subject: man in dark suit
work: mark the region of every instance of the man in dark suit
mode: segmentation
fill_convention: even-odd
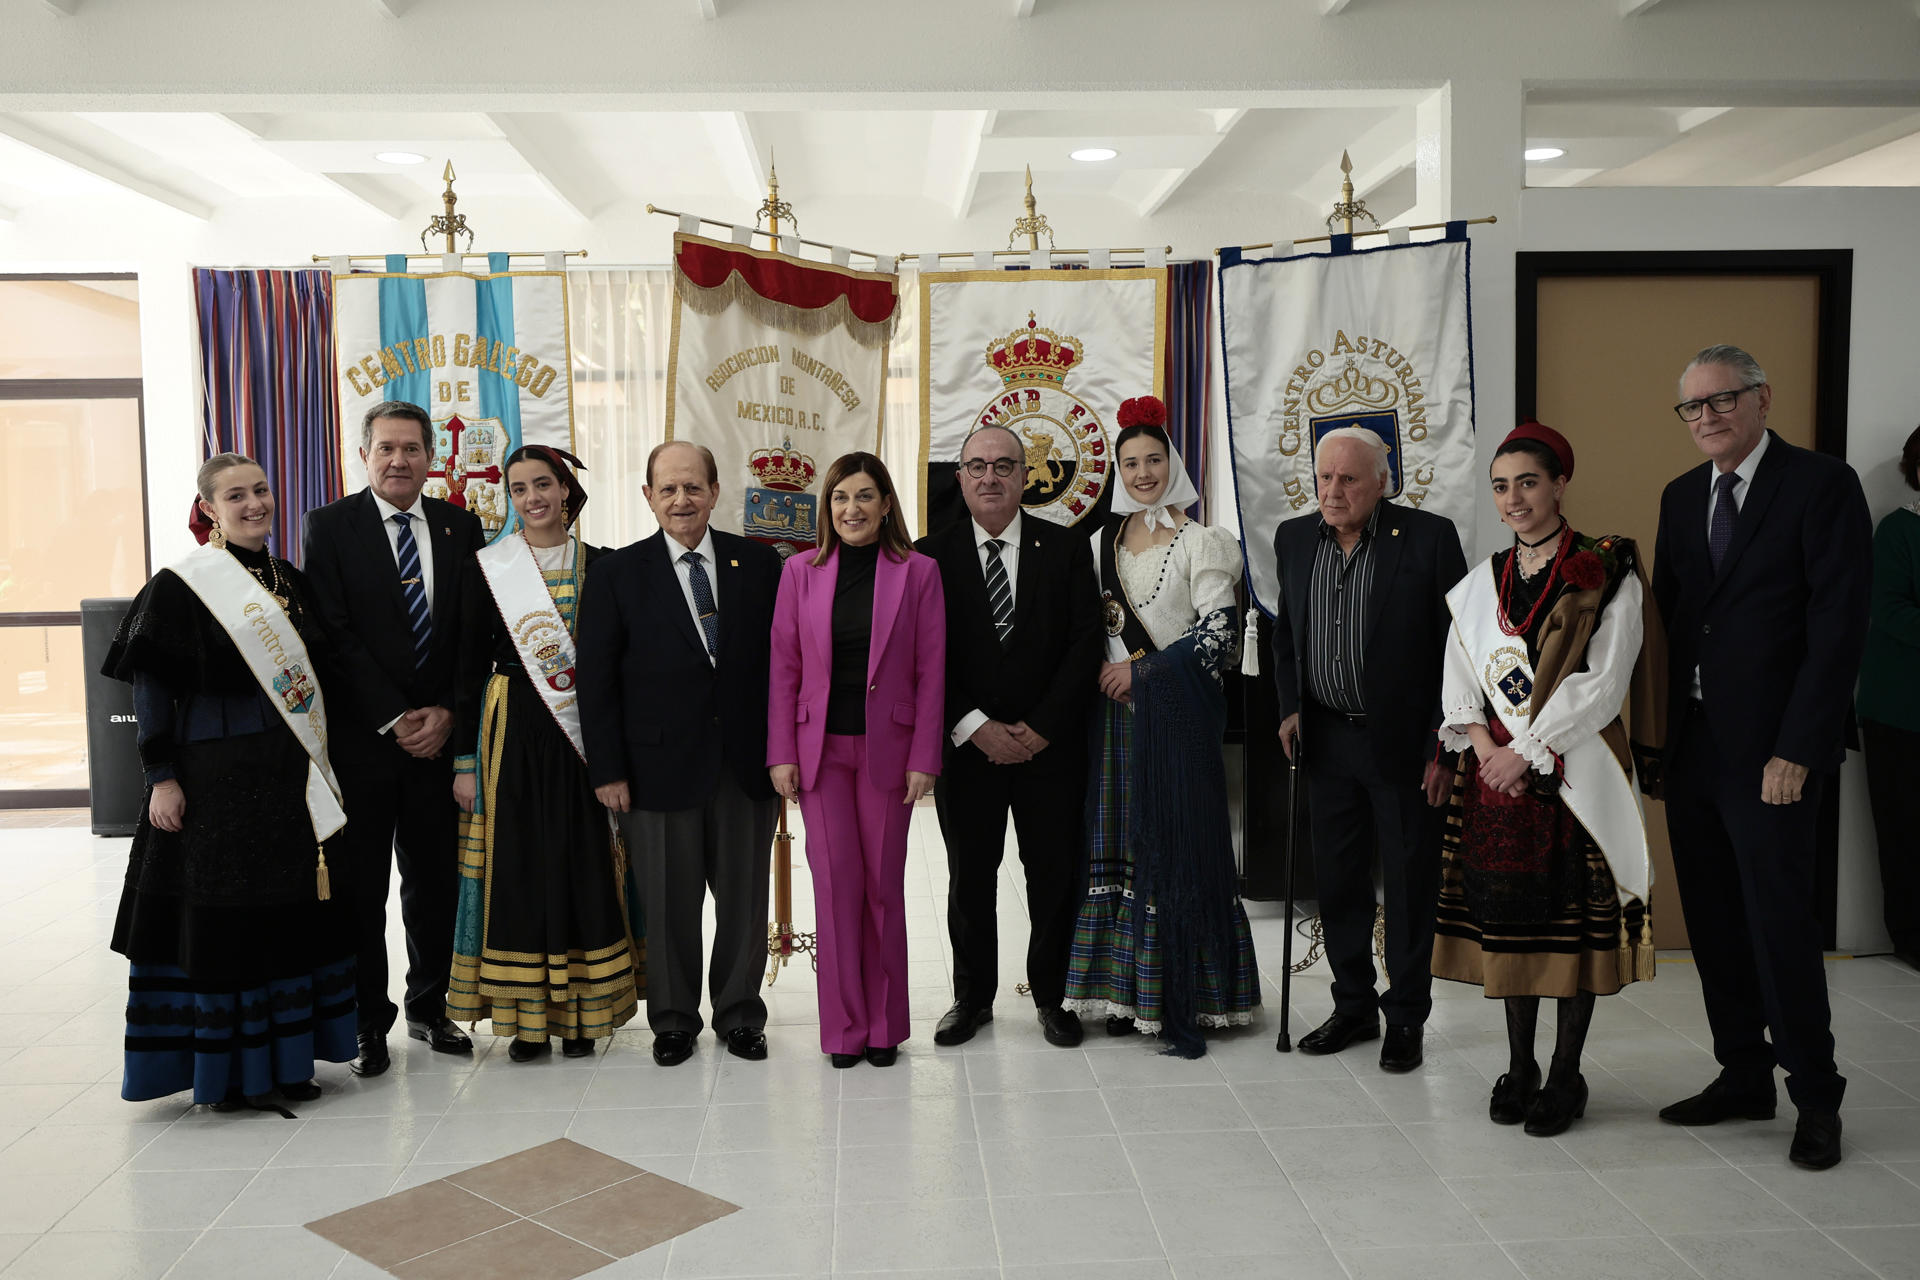
[[[369,487],[306,514],[303,560],[344,678],[330,749],[345,793],[347,874],[357,922],[359,1050],[356,1074],[379,1075],[390,1065],[386,1036],[399,1012],[389,997],[386,922],[390,870],[397,855],[408,958],[404,1002],[408,1034],[440,1052],[469,1053],[472,1043],[445,1015],[457,898],[456,813],[452,797],[452,687],[465,566],[485,542],[479,519],[456,505],[421,495],[433,456],[433,426],[424,408],[397,400],[375,405],[364,415],[361,454]]]
[[[1315,874],[1335,1007],[1332,1016],[1297,1043],[1302,1053],[1327,1054],[1378,1036],[1381,1014],[1388,1025],[1379,1063],[1386,1071],[1411,1071],[1423,1062],[1423,1027],[1431,1009],[1431,959],[1444,805],[1453,770],[1436,755],[1442,667],[1450,620],[1444,594],[1466,574],[1459,538],[1449,519],[1382,500],[1391,469],[1383,441],[1363,428],[1339,428],[1324,435],[1314,451],[1319,512],[1283,521],[1273,534],[1280,593],[1272,639],[1283,748],[1303,765],[1309,801]],[[1375,905],[1371,864],[1378,854],[1385,905],[1386,993],[1377,995],[1371,950]]]
[[[1721,1072],[1703,1092],[1661,1110],[1661,1119],[1688,1126],[1775,1115],[1774,1065],[1782,1067],[1799,1116],[1789,1158],[1808,1168],[1829,1168],[1841,1159],[1839,1108],[1846,1081],[1836,1072],[1815,880],[1816,823],[1822,792],[1842,764],[1845,725],[1867,629],[1871,564],[1871,520],[1858,477],[1842,460],[1794,447],[1766,428],[1772,389],[1752,356],[1735,346],[1712,346],[1697,354],[1682,374],[1677,412],[1710,461],[1670,482],[1662,498],[1651,586],[1669,637],[1669,712],[1664,789],[1675,871]]]
[[[591,780],[602,803],[615,813],[639,875],[648,933],[648,1015],[656,1064],[674,1066],[688,1059],[701,1028],[702,918],[706,892],[713,893],[716,925],[709,975],[713,1028],[737,1058],[765,1059],[767,1009],[758,991],[767,957],[767,917],[771,846],[779,807],[766,766],[769,642],[782,561],[771,547],[708,527],[719,489],[716,463],[709,450],[683,441],[658,446],[648,458],[645,493],[661,531],[600,560],[584,584],[577,641],[582,725]]]
[[[957,481],[971,518],[919,541],[916,548],[940,564],[947,614],[946,748],[935,795],[950,871],[948,924],[954,955],[954,1003],[936,1027],[936,1044],[962,1044],[990,1019],[999,976],[996,886],[1010,811],[1025,875],[1031,927],[1025,972],[1047,1041],[1064,1047],[1081,1043],[1078,1015],[1062,1008],[1075,914],[1077,879],[1086,859],[1083,823],[1088,704],[1096,686],[1102,637],[1090,546],[1086,533],[1023,517],[1020,503],[1027,476],[1022,445],[1009,429],[994,427],[977,430],[964,444]]]

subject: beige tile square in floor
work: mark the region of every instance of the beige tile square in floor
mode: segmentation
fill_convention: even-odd
[[[528,1280],[570,1280],[736,1211],[738,1207],[563,1138],[549,1142],[306,1224],[311,1231],[405,1280],[486,1280],[494,1276]]]

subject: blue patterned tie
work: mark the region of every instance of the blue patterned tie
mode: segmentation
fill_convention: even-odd
[[[1716,497],[1709,532],[1709,549],[1712,566],[1717,574],[1731,542],[1738,513],[1734,497],[1734,486],[1740,482],[1737,472],[1719,474],[1716,480]]]
[[[708,576],[702,565],[703,558],[698,552],[690,551],[684,554],[683,559],[688,566],[693,597],[710,656],[717,660],[718,631],[717,608]]]
[[[391,520],[398,526],[397,553],[404,595],[408,609],[417,669],[426,666],[432,639],[432,621],[423,578],[421,561],[417,544],[411,529],[411,514],[402,512],[392,516]]]

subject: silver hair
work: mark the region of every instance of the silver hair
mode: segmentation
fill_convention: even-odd
[[[1377,460],[1379,476],[1384,481],[1391,479],[1391,464],[1386,444],[1377,433],[1358,427],[1340,427],[1327,432],[1315,446],[1314,465],[1317,475],[1319,453],[1328,443],[1338,440],[1348,440],[1361,443],[1371,450]]]
[[[1766,374],[1752,355],[1743,349],[1729,344],[1715,344],[1704,348],[1692,357],[1680,376],[1680,396],[1685,397],[1684,382],[1687,375],[1696,367],[1707,365],[1725,366],[1734,370],[1739,377],[1743,388],[1757,387],[1768,381]]]

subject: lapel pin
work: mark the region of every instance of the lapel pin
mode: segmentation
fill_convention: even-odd
[[[1397,527],[1391,530],[1391,535],[1396,537],[1400,535],[1400,531]]]
[[[451,536],[451,526],[443,526],[443,535],[447,536]]]
[[[731,567],[738,567],[739,563],[737,559],[730,559],[729,563]]]

